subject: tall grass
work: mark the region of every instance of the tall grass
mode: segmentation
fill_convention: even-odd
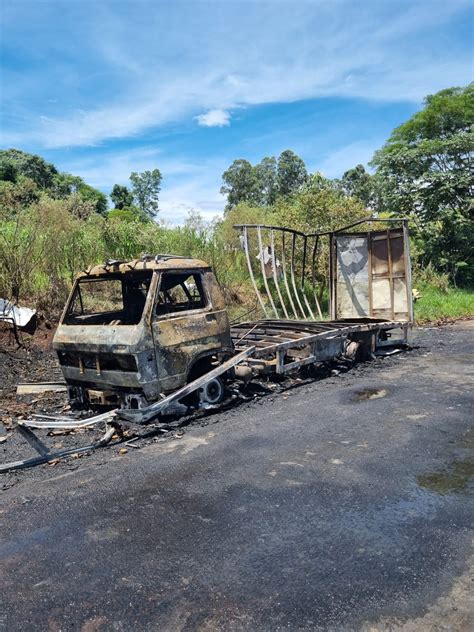
[[[472,290],[456,288],[451,287],[446,289],[441,289],[433,285],[422,285],[417,288],[421,294],[421,298],[415,302],[415,318],[417,323],[421,324],[429,322],[439,322],[445,320],[466,317],[474,317],[474,293]]]
[[[108,259],[118,259],[129,260],[147,254],[163,253],[184,255],[204,260],[212,266],[229,303],[239,305],[244,309],[251,306],[254,300],[247,274],[242,253],[227,242],[220,226],[206,224],[197,215],[191,215],[183,227],[169,227],[152,222],[124,221],[118,218],[105,218],[94,213],[85,219],[75,217],[64,208],[64,201],[46,199],[26,209],[22,209],[5,221],[0,218],[0,296],[35,306],[49,316],[54,316],[62,309],[76,274],[90,265],[104,262]]]

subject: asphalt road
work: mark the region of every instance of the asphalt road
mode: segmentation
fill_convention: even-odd
[[[76,471],[42,468],[46,475],[38,479],[26,476],[0,497],[1,571],[0,630],[83,630],[316,630],[474,630],[472,548],[474,515],[473,402],[473,322],[436,330],[421,330],[417,335],[421,350],[365,364],[345,374],[252,402],[213,417],[207,427],[191,427],[182,438],[169,438],[144,448],[98,461],[82,459]]]

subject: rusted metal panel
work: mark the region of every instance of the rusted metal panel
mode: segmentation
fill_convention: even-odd
[[[172,255],[145,255],[143,258],[126,261],[111,261],[101,265],[90,266],[88,269],[82,271],[78,274],[78,278],[89,276],[101,276],[114,273],[118,273],[122,274],[130,272],[138,272],[148,270],[155,271],[168,270],[207,269],[211,268],[206,262],[197,259]]]

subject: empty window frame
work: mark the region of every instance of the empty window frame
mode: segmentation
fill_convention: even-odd
[[[83,278],[77,284],[64,324],[105,325],[134,325],[140,322],[143,312],[152,276],[151,270],[145,273],[124,275],[113,277]]]
[[[163,272],[161,276],[160,284],[157,297],[155,312],[157,316],[161,316],[201,309],[207,306],[207,301],[203,287],[201,274],[195,273],[189,273]]]

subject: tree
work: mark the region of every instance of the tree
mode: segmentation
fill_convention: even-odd
[[[291,150],[285,150],[280,155],[278,159],[277,170],[277,179],[278,195],[285,196],[291,195],[301,189],[307,179],[308,175],[304,161]]]
[[[34,181],[37,186],[42,189],[48,189],[52,187],[55,175],[58,173],[56,167],[39,156],[31,154],[16,149],[0,150],[0,164],[10,163],[16,171],[18,176],[23,176],[29,178]],[[10,177],[6,179],[11,179],[11,175]]]
[[[114,208],[121,210],[127,207],[132,206],[133,202],[133,195],[126,186],[115,184],[111,192],[110,196],[114,204]]]
[[[299,191],[307,180],[308,176],[303,160],[290,150],[286,150],[279,156],[278,161],[273,157],[264,157],[260,163],[254,166],[247,160],[243,159],[234,160],[231,166],[222,175],[223,184],[220,190],[221,194],[227,195],[226,213],[240,203],[245,203],[251,206],[272,206],[279,196],[286,196],[291,195]]]
[[[256,169],[252,166],[250,162],[244,159],[239,159],[234,161],[230,167],[222,175],[223,184],[220,189],[220,193],[227,196],[226,212],[241,202],[245,202],[251,205],[258,205],[262,203],[262,187]]]
[[[18,175],[18,170],[14,162],[10,158],[6,157],[0,157],[0,181],[4,182],[8,182],[15,183],[17,179]]]
[[[78,196],[85,202],[93,203],[95,211],[101,215],[106,215],[108,207],[107,198],[105,194],[97,189],[85,183],[83,183],[78,187],[77,192]]]
[[[468,283],[474,281],[474,256],[472,246],[472,236],[474,229],[474,82],[464,88],[450,88],[429,96],[425,99],[424,108],[395,130],[385,145],[377,151],[371,164],[377,168],[377,175],[383,187],[384,204],[389,211],[399,214],[414,214],[417,219],[417,234],[422,255],[422,265],[430,263],[439,271],[448,272],[453,280]]]
[[[112,209],[106,214],[109,219],[117,218],[124,221],[131,222],[139,222],[145,224],[150,222],[150,217],[142,212],[137,206],[132,205],[130,206],[126,206],[120,209],[116,208]]]
[[[54,174],[52,185],[49,191],[51,196],[56,199],[65,199],[71,196],[78,198],[88,204],[92,203],[94,211],[102,215],[107,212],[107,198],[104,193],[85,183],[82,178],[65,172]]]
[[[377,199],[375,177],[368,173],[362,164],[358,164],[357,166],[345,172],[338,184],[345,195],[359,199],[368,209],[375,210],[377,206]]]
[[[141,173],[132,172],[130,176],[134,201],[140,210],[146,215],[151,218],[155,217],[159,209],[158,203],[162,177],[161,173],[159,169],[155,169],[151,171],[145,171]]]
[[[51,193],[54,198],[58,199],[62,199],[72,194],[77,193],[80,187],[84,182],[82,178],[65,172],[55,174],[51,188]]]
[[[275,157],[264,157],[260,163],[255,168],[256,176],[258,180],[260,189],[261,201],[264,205],[269,206],[273,205],[275,203],[278,191],[277,184],[277,162]]]

